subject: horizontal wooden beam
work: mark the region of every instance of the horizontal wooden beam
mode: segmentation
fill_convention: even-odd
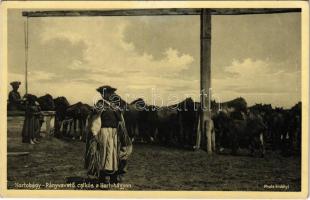
[[[202,9],[198,8],[172,8],[170,9],[134,9],[112,10],[60,10],[38,11],[24,11],[22,16],[31,17],[67,17],[90,16],[149,16],[172,15],[200,15]],[[231,8],[223,9],[215,9],[211,8],[213,9],[209,9],[211,15],[233,15],[256,14],[265,14],[282,13],[297,12],[301,12],[301,8],[249,8],[247,9],[243,8],[241,9],[237,8],[229,9]]]
[[[122,10],[71,10],[65,11],[67,10],[61,11],[56,10],[54,11],[39,11],[27,12],[23,12],[23,16],[34,17],[59,17],[92,16],[147,16],[168,15],[199,15],[201,9],[126,9]]]
[[[297,12],[301,12],[301,9],[299,8],[251,8],[245,9],[232,8],[228,9],[211,9],[211,14],[214,15],[239,15],[258,14],[269,14],[284,13]]]

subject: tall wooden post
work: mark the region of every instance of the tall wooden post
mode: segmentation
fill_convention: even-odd
[[[209,100],[211,99],[210,95],[211,81],[211,15],[210,10],[206,9],[202,9],[201,14],[201,28],[200,26],[201,32],[200,38],[201,44],[201,56],[200,54],[201,60],[200,72],[201,78],[200,86],[201,92],[201,113],[200,118],[201,134],[200,138],[208,141],[206,143],[207,147],[207,151],[210,155],[212,153],[212,149],[211,134],[210,126],[211,114],[209,106]]]
[[[24,40],[25,44],[25,94],[28,94],[28,47],[29,49],[28,42],[28,17],[27,17],[25,22],[24,23],[24,34],[25,38],[24,36],[25,42]]]

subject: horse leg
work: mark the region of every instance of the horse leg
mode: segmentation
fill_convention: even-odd
[[[153,125],[148,126],[151,127],[149,129],[150,133],[149,131],[150,137],[150,141],[153,142],[155,141],[155,129]]]
[[[77,129],[76,131],[77,127],[77,119],[74,119],[73,126],[73,139],[76,139],[76,135]]]
[[[140,135],[139,127],[137,123],[135,121],[134,126],[134,135],[136,136]]]
[[[252,141],[251,141],[248,148],[249,148],[250,152],[249,156],[254,157],[255,152],[254,147],[254,145]]]
[[[65,121],[64,123],[63,134],[65,137],[69,136],[69,134],[71,130],[71,122],[69,121]]]
[[[79,126],[79,119],[77,119],[79,118],[75,119],[74,124],[74,137],[75,139],[79,139],[79,130],[78,132]]]
[[[231,154],[233,155],[237,155],[238,147],[239,149],[239,143],[238,138],[235,137],[237,136],[233,136],[233,138],[231,140],[231,147],[232,149]]]
[[[270,130],[269,134],[270,132],[270,138],[271,148],[273,152],[275,149],[275,143],[274,138],[275,140],[274,135],[274,134],[273,130]]]
[[[260,134],[260,140],[259,138],[260,142],[260,147],[261,153],[261,157],[264,157],[265,153],[264,140],[263,133]]]
[[[212,151],[215,152],[216,152],[216,147],[215,132],[214,127],[212,127],[211,132],[211,137]]]
[[[130,129],[129,127],[131,136],[133,138],[137,137],[135,135],[135,129],[134,125],[130,123],[129,125]]]
[[[159,132],[158,127],[153,127],[153,129],[154,133],[153,131],[154,142],[158,142],[158,134]]]
[[[182,116],[179,116],[178,121],[180,131],[179,132],[179,145],[181,146],[185,146],[185,140],[186,142],[185,136],[185,132],[188,130],[184,131],[184,124],[182,122]]]
[[[81,118],[78,120],[79,124],[78,122],[79,132],[79,140],[82,141],[83,139],[83,127],[84,121],[83,123],[83,118]]]
[[[72,119],[74,120],[72,122],[71,120],[70,127],[69,137],[72,137],[72,139],[75,139],[75,135],[76,123],[76,119]]]
[[[86,141],[86,127],[87,119],[84,119],[82,125],[82,139],[85,143]]]
[[[55,128],[54,135],[55,137],[59,137],[60,135],[60,122],[57,116],[55,118]]]
[[[165,140],[164,137],[165,133],[164,135],[164,128],[162,128],[161,125],[158,129],[158,138],[159,144],[163,145]]]

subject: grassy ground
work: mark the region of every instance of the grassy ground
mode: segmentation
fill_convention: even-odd
[[[219,154],[209,155],[203,151],[191,151],[152,145],[148,145],[136,144],[131,158],[129,162],[129,171],[124,179],[124,183],[132,186],[126,189],[137,190],[205,190],[212,191],[219,190],[276,191],[300,191],[301,177],[300,158],[296,157],[285,158],[274,152],[267,152],[265,158],[257,158],[245,156],[217,155]],[[31,154],[24,156],[8,156],[8,188],[22,188],[16,183],[38,183],[42,184],[40,189],[44,189],[46,183],[60,184],[65,183],[67,178],[74,177],[80,177],[87,178],[86,172],[83,167],[83,159],[85,147],[84,143],[77,141],[65,141],[54,138],[55,137],[44,138],[40,144],[34,145],[22,144],[20,136],[20,124],[15,120],[8,120],[8,151],[27,151]],[[286,189],[276,188],[270,189],[264,188],[264,185],[280,185],[282,184],[289,187]]]

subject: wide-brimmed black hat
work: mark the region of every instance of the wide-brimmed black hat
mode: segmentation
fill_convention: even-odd
[[[18,81],[14,81],[10,83],[12,87],[15,87],[20,85],[22,83]]]
[[[112,87],[108,85],[103,85],[105,86],[102,86],[96,89],[99,93],[103,94],[104,92],[113,93],[118,89]]]

